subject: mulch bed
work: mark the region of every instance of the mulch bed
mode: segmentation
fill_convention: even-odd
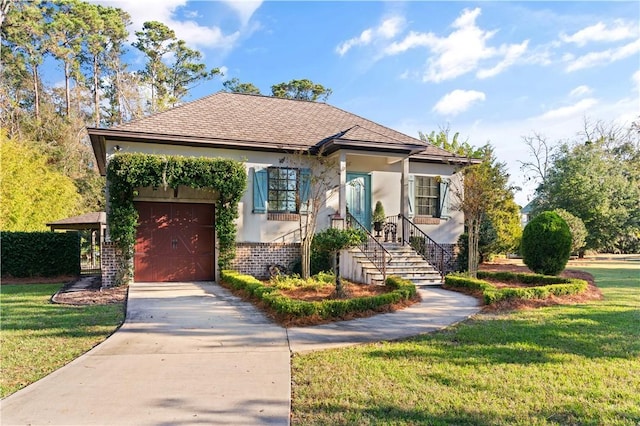
[[[545,299],[522,300],[520,299],[503,301],[483,307],[485,311],[503,311],[519,309],[531,309],[549,306],[565,304],[576,304],[596,300],[601,300],[603,297],[602,293],[595,283],[594,277],[589,273],[582,271],[567,269],[560,274],[561,277],[581,279],[587,281],[588,287],[586,291],[580,294],[563,296],[551,296]],[[484,263],[479,266],[479,270],[493,272],[534,273],[523,265],[516,265],[507,261],[499,261],[488,263]],[[497,287],[523,287],[527,286],[526,284],[508,283],[490,280],[491,284]]]
[[[316,290],[312,290],[299,288],[294,290],[281,290],[281,294],[293,299],[312,302],[313,301],[319,301],[336,298],[334,285],[329,285]],[[348,282],[343,280],[343,285],[347,298],[356,298],[361,297],[374,296],[392,291],[385,286],[377,285],[365,285]]]
[[[284,327],[301,327],[317,325],[340,321],[371,317],[378,314],[394,312],[408,307],[422,300],[418,293],[412,300],[403,300],[394,304],[382,306],[377,309],[360,312],[354,312],[343,315],[339,318],[329,319],[324,319],[317,315],[301,317],[285,316],[278,314],[262,301],[257,301],[250,296],[247,292],[235,289],[223,282],[221,284],[235,295],[246,301],[249,301],[265,313],[266,316]],[[309,289],[287,290],[281,292],[286,296],[293,299],[307,301],[311,302],[337,298],[335,294],[335,288],[332,284],[317,290]],[[370,296],[385,293],[393,291],[386,286],[358,284],[344,280],[343,283],[347,299]]]
[[[90,287],[82,290],[66,291],[74,282],[70,282],[59,292],[52,298],[53,303],[75,305],[104,305],[109,304],[124,303],[127,297],[128,291],[128,286],[121,286],[103,289],[101,287],[101,279],[94,280]]]
[[[101,289],[101,280],[99,276],[94,280],[91,285],[85,289],[76,291],[67,291],[78,279],[78,277],[72,276],[59,276],[57,277],[30,277],[24,278],[2,277],[2,285],[21,284],[28,284],[32,285],[45,284],[50,284],[64,282],[68,283],[52,298],[53,303],[75,305],[102,305],[120,303],[125,303],[127,296],[128,286],[122,286],[105,289]]]

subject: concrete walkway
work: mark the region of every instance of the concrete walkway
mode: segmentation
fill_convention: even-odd
[[[130,287],[126,322],[114,335],[86,354],[48,376],[3,400],[0,407],[2,425],[135,425],[240,424],[245,425],[270,424],[289,425],[291,385],[290,353],[331,348],[381,340],[391,340],[436,330],[461,320],[478,311],[475,299],[436,288],[420,289],[423,302],[399,312],[350,321],[312,327],[286,329],[274,324],[250,304],[243,302],[218,285],[209,283],[136,283]]]

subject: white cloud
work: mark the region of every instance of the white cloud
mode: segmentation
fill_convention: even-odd
[[[576,116],[577,115],[587,115],[588,110],[598,104],[598,101],[593,98],[586,98],[572,105],[562,107],[552,110],[550,110],[535,118],[536,121],[553,120],[564,119]]]
[[[249,21],[255,12],[262,4],[262,0],[254,1],[256,0],[227,0],[223,2],[230,7],[238,14],[243,26],[246,26]]]
[[[640,52],[640,38],[623,46],[602,51],[596,52],[591,52],[576,58],[569,56],[566,57],[569,63],[566,67],[566,72],[571,72],[587,68],[609,64],[613,62],[627,58]]]
[[[631,79],[635,86],[636,90],[640,90],[640,70],[638,70],[632,75]]]
[[[384,50],[385,55],[395,55],[417,47],[427,47],[433,55],[428,59],[427,68],[423,76],[423,81],[439,82],[455,78],[478,69],[482,62],[491,59],[499,59],[498,63],[489,68],[484,68],[478,71],[478,78],[485,78],[497,75],[513,65],[526,51],[528,47],[528,40],[518,44],[503,44],[496,48],[489,45],[489,42],[497,32],[482,29],[476,25],[476,20],[482,11],[479,7],[474,9],[464,9],[460,16],[452,23],[453,32],[444,37],[440,37],[432,33],[423,33],[412,31],[403,39],[389,44]]]
[[[396,36],[400,31],[404,25],[404,18],[397,16],[393,16],[381,22],[379,26],[370,28],[363,30],[359,36],[352,38],[341,43],[336,48],[336,52],[341,56],[345,55],[352,47],[368,45],[378,40],[387,40]]]
[[[506,46],[502,45],[499,52],[504,55],[504,59],[492,68],[488,69],[480,69],[476,74],[477,77],[481,79],[492,77],[499,74],[512,65],[526,52],[529,41],[525,40],[522,44],[514,44]]]
[[[437,38],[433,33],[420,33],[412,31],[400,42],[393,42],[384,49],[384,53],[388,55],[392,55],[404,52],[415,47],[427,47],[436,44]]]
[[[176,17],[176,13],[179,8],[187,5],[188,0],[95,0],[96,3],[121,8],[130,14],[132,23],[130,39],[135,37],[134,33],[142,28],[144,22],[151,21],[160,21],[176,32],[176,38],[185,40],[188,46],[199,48],[212,48],[227,49],[231,48],[241,35],[240,30],[225,35],[219,26],[204,26],[191,19],[181,20]],[[254,12],[261,5],[260,1],[230,1],[226,3],[238,16],[244,27]],[[193,17],[193,13],[186,13],[189,18]]]
[[[621,20],[615,20],[609,29],[606,24],[599,22],[595,24],[578,31],[572,35],[568,35],[564,33],[560,33],[560,39],[566,43],[573,43],[579,46],[583,46],[590,42],[613,42],[627,39],[637,37],[638,31],[637,25]]]
[[[589,86],[585,85],[580,85],[572,90],[569,94],[570,97],[580,97],[584,95],[589,94],[593,91],[592,90]]]
[[[434,111],[443,115],[456,115],[467,110],[475,103],[479,101],[483,101],[486,99],[486,95],[482,92],[471,90],[463,90],[457,89],[447,94],[440,99],[433,108]]]

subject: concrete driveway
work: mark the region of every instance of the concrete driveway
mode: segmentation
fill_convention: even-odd
[[[0,405],[2,425],[188,425],[192,424],[227,425],[289,424],[291,386],[290,353],[326,349],[382,340],[392,340],[438,330],[466,318],[479,310],[475,298],[436,288],[419,288],[423,301],[399,312],[311,327],[285,329],[271,322],[251,304],[243,302],[218,285],[211,283],[136,283],[130,286],[126,322],[114,335],[86,354],[41,380],[3,400]]]
[[[279,424],[288,424],[290,407],[290,353],[285,329],[273,324],[251,305],[243,303],[219,286],[205,283],[137,283],[130,286],[126,322],[121,329],[103,343],[65,367],[2,401],[2,426],[21,424],[94,425]]]

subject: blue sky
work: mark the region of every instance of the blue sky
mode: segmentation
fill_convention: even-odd
[[[97,0],[104,4],[120,7],[132,14],[132,35],[146,20],[159,20],[170,26],[187,44],[202,51],[209,67],[222,67],[226,77],[203,83],[192,91],[191,100],[220,90],[224,79],[234,78],[255,84],[267,95],[272,84],[305,77],[334,90],[329,103],[413,136],[447,127],[477,147],[491,141],[500,160],[507,163],[514,184],[524,188],[516,197],[518,204],[525,205],[534,187],[525,184],[518,162],[529,156],[521,138],[538,132],[552,141],[571,139],[584,127],[584,120],[602,120],[627,126],[640,115],[640,2],[601,2],[437,2],[425,1],[359,2],[209,1],[168,0]],[[130,62],[140,61],[132,50]]]

